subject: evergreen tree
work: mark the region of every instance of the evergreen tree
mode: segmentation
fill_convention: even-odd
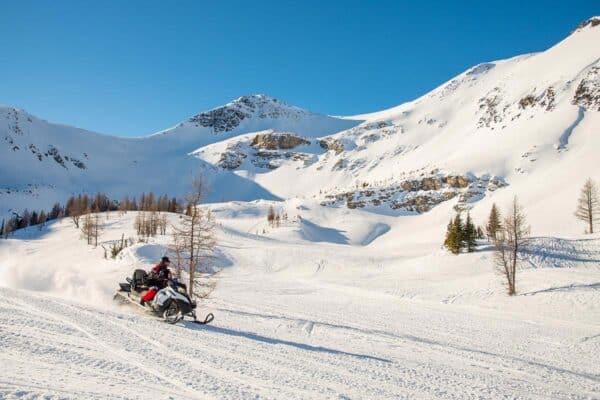
[[[62,217],[64,214],[63,209],[60,204],[61,203],[55,203],[52,209],[47,218],[49,220],[53,220]]]
[[[23,211],[23,214],[19,220],[18,227],[17,229],[25,228],[29,226],[30,224],[31,218],[31,214],[28,209],[25,209],[24,213]]]
[[[446,237],[445,244],[446,248],[454,254],[459,254],[462,246],[464,228],[460,214],[457,214],[455,218],[448,224]]]
[[[47,220],[47,216],[46,214],[42,209],[39,214],[38,219],[39,230],[41,230],[45,224]]]
[[[486,227],[486,232],[489,240],[493,242],[497,239],[497,234],[502,228],[501,217],[499,212],[495,203],[494,202],[491,209]]]
[[[5,225],[5,221],[3,218],[2,223],[0,227],[0,238],[3,237],[4,233]]]
[[[31,226],[39,224],[38,223],[38,213],[35,211],[34,211],[31,213],[29,225]]]
[[[452,239],[453,227],[453,221],[451,218],[448,224],[445,236],[444,245],[448,250],[451,250],[452,246],[453,238]]]
[[[477,231],[473,223],[469,213],[468,212],[467,217],[465,224],[464,231],[463,240],[468,252],[472,252],[476,246]]]
[[[452,251],[455,254],[459,254],[464,240],[464,236],[465,228],[460,213],[456,214],[453,224],[453,228],[455,239],[454,245]]]

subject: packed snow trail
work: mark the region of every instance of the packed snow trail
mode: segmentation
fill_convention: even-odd
[[[67,219],[51,223],[41,231],[31,227],[0,243],[1,276],[9,288],[0,288],[0,398],[127,398],[192,399],[387,399],[410,398],[460,399],[471,398],[583,399],[600,398],[600,285],[600,238],[592,235],[582,239],[535,238],[519,278],[519,296],[509,298],[491,267],[489,250],[483,245],[478,252],[455,257],[439,249],[439,243],[419,243],[420,235],[397,241],[399,222],[382,218],[391,228],[367,246],[359,245],[370,233],[363,228],[370,217],[358,211],[352,214],[354,223],[344,226],[344,233],[355,245],[321,241],[326,235],[308,239],[302,235],[303,221],[292,222],[261,235],[248,234],[246,227],[264,225],[269,202],[235,206],[249,210],[229,216],[226,205],[214,209],[219,226],[216,265],[220,271],[202,282],[211,295],[200,302],[199,315],[212,312],[217,316],[211,325],[199,326],[189,322],[169,325],[133,306],[117,307],[110,299],[118,284],[136,268],[148,268],[163,252],[170,237],[162,236],[128,247],[118,260],[103,260],[102,249],[87,246]],[[110,214],[103,237],[108,241],[133,234],[134,213]],[[305,207],[305,219],[327,228],[327,219]],[[174,224],[178,215],[168,216]]]
[[[326,291],[337,300],[324,303],[319,298],[325,291],[306,283],[283,284],[277,280],[265,278],[262,285],[270,295],[250,303],[242,296],[234,301],[215,299],[219,319],[213,326],[197,327],[189,322],[172,327],[157,319],[125,309],[120,312],[105,311],[42,295],[6,289],[0,289],[1,359],[4,373],[0,383],[1,397],[44,395],[66,398],[146,397],[149,390],[158,398],[466,398],[597,398],[600,394],[600,369],[594,359],[600,350],[597,325],[574,324],[534,317],[524,319],[518,315],[495,313],[388,298],[382,310],[382,299],[348,295],[329,286]],[[232,281],[223,283],[236,290],[244,289]],[[310,295],[300,295],[300,287]],[[276,289],[281,295],[271,295]]]

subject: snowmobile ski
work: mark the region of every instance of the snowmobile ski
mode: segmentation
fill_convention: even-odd
[[[214,320],[214,316],[212,313],[208,313],[210,314],[207,314],[204,320],[202,321],[196,319],[192,321],[193,323],[197,324],[204,325],[208,324]]]

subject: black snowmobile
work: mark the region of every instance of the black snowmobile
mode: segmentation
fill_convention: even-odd
[[[213,314],[209,313],[202,322],[196,319],[196,302],[188,296],[186,285],[180,282],[176,279],[169,279],[167,286],[157,292],[152,301],[146,302],[145,306],[141,305],[140,301],[143,295],[149,288],[149,274],[144,270],[140,269],[136,269],[131,278],[126,278],[127,283],[119,283],[120,288],[115,294],[114,299],[122,304],[127,303],[131,303],[150,311],[163,318],[168,323],[174,324],[184,319],[185,315],[193,318],[193,323],[204,324],[209,324],[214,318]]]

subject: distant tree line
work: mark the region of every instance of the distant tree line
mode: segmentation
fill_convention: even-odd
[[[185,209],[177,198],[164,195],[158,196],[151,192],[141,194],[140,198],[126,196],[120,201],[112,200],[105,193],[99,192],[94,195],[81,194],[69,197],[64,205],[56,202],[50,210],[31,211],[26,209],[20,213],[14,212],[10,218],[1,220],[0,229],[0,236],[6,238],[14,231],[32,226],[38,226],[40,231],[47,222],[65,217],[71,218],[76,228],[80,228],[81,218],[88,214],[112,211],[124,212],[131,211],[166,212],[181,213]],[[91,230],[86,228],[86,232]]]

